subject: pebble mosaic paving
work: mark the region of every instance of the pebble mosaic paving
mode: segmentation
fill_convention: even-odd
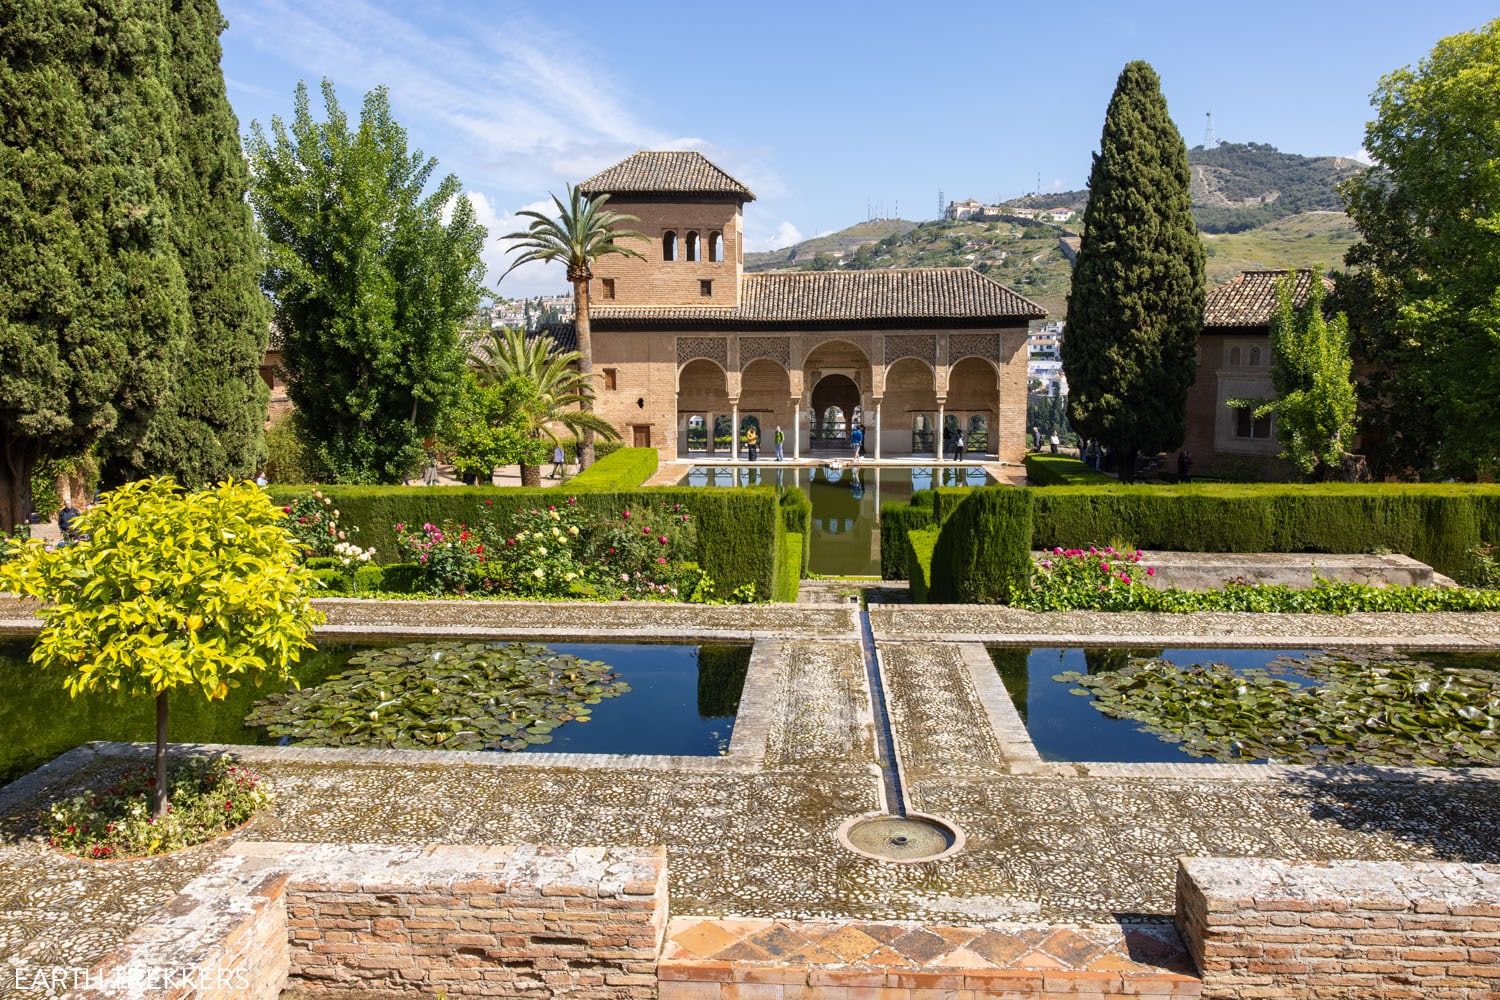
[[[762,920],[921,921],[931,925],[1066,924],[1071,926],[1162,927],[1170,918],[1177,855],[1395,859],[1429,858],[1500,864],[1500,777],[1493,773],[1373,772],[1193,765],[1113,766],[1038,765],[1008,754],[990,692],[976,689],[973,657],[954,642],[922,640],[936,634],[989,635],[1014,623],[988,609],[873,609],[882,673],[910,807],[950,819],[967,834],[966,849],[941,863],[895,864],[860,858],[837,844],[835,832],[846,819],[882,806],[871,709],[853,610],[828,606],[733,608],[507,605],[336,602],[338,624],[444,625],[526,635],[550,627],[605,638],[641,632],[754,636],[771,656],[741,720],[757,718],[759,749],[694,767],[625,757],[613,766],[552,756],[527,762],[386,752],[338,753],[245,747],[242,754],[272,781],[279,798],[270,812],[234,836],[242,840],[666,846],[673,916],[732,916]],[[46,798],[125,765],[119,748],[75,752],[81,768],[42,787],[0,793],[0,954],[15,965],[59,964],[86,967],[223,852],[224,841],[152,861],[100,864],[59,858],[35,840]],[[1421,628],[1500,639],[1500,616],[1469,616]],[[1087,625],[1116,637],[1145,628],[1176,636],[1187,622],[1141,623],[1136,615]],[[19,618],[25,609],[0,607],[0,618]],[[12,990],[12,976],[2,976],[0,996]],[[1026,632],[1048,624],[1032,615]],[[1279,616],[1255,616],[1260,629]]]

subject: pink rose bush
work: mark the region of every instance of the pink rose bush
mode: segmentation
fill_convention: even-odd
[[[1143,565],[1144,554],[1138,550],[1108,547],[1084,549],[1055,547],[1050,553],[1036,561],[1029,589],[1016,604],[1037,611],[1081,610],[1138,610],[1150,604],[1153,590],[1145,581],[1155,577],[1155,567]]]

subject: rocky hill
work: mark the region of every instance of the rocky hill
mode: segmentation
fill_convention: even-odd
[[[1189,149],[1195,215],[1204,239],[1210,283],[1222,282],[1244,268],[1338,266],[1357,234],[1342,210],[1335,185],[1362,165],[1346,158],[1287,155],[1268,145],[1251,143]],[[783,249],[745,255],[746,270],[808,270],[940,266],[970,266],[1040,303],[1056,318],[1062,318],[1072,275],[1066,242],[1075,235],[1081,219],[1065,226],[1019,220],[962,222],[883,220],[867,222]],[[1085,207],[1087,190],[1018,198],[1005,204],[1025,208]]]

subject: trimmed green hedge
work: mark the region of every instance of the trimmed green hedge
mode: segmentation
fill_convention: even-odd
[[[931,491],[934,524],[940,526],[945,523],[958,507],[976,488],[972,487],[941,487]]]
[[[780,556],[778,560],[775,590],[772,596],[773,601],[792,603],[796,602],[802,576],[802,562],[804,550],[803,535],[797,532],[786,532],[780,544]]]
[[[392,564],[400,559],[394,528],[396,522],[415,525],[446,520],[470,524],[483,517],[505,515],[519,510],[563,504],[572,495],[586,512],[597,517],[613,519],[624,510],[644,504],[663,505],[681,502],[696,520],[698,550],[695,560],[715,582],[717,594],[724,596],[752,582],[763,599],[776,593],[777,568],[786,527],[776,493],[769,486],[719,490],[667,487],[620,490],[585,489],[574,491],[571,486],[542,488],[473,487],[327,486],[321,488],[340,512],[340,523],[360,529],[354,540],[363,547],[375,546],[377,560]],[[270,487],[273,501],[284,505],[313,487]],[[377,588],[398,591],[397,585]]]
[[[1117,479],[1096,471],[1078,459],[1066,456],[1045,454],[1028,454],[1023,460],[1030,486],[1041,486],[1108,484],[1116,484]]]
[[[933,527],[932,496],[931,491],[921,491],[913,496],[911,503],[890,503],[882,505],[879,519],[881,562],[881,577],[887,580],[908,579],[908,533]]]
[[[1500,486],[1465,484],[1195,484],[1154,486],[1058,487],[1034,490],[1035,548],[1099,545],[1122,539],[1147,550],[1237,552],[1302,552],[1359,553],[1380,549],[1409,555],[1450,576],[1464,577],[1470,568],[1470,550],[1482,542],[1500,541]]]
[[[786,531],[800,535],[802,548],[799,571],[799,577],[807,577],[810,557],[812,504],[810,498],[800,490],[792,489],[781,493],[780,505]]]
[[[1031,569],[1031,541],[1033,534],[1032,492],[1022,488],[1001,486],[972,490],[942,524],[932,556],[927,600],[937,603],[1008,603],[1013,593],[1026,587]]]
[[[592,466],[572,478],[566,485],[571,489],[630,489],[640,486],[654,475],[658,469],[659,453],[653,448],[623,448],[595,461]]]
[[[910,596],[914,603],[926,603],[929,599],[932,561],[940,533],[935,527],[908,531],[904,537],[903,552],[907,561],[907,574],[910,581]]]

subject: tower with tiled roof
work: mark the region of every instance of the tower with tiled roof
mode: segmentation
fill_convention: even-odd
[[[743,263],[742,206],[755,197],[748,187],[695,151],[640,151],[583,182],[579,188],[589,196],[609,195],[609,209],[635,216],[632,228],[647,238],[633,244],[644,260],[613,255],[596,264],[590,300],[600,306],[653,306],[733,308],[739,304],[739,279]]]

